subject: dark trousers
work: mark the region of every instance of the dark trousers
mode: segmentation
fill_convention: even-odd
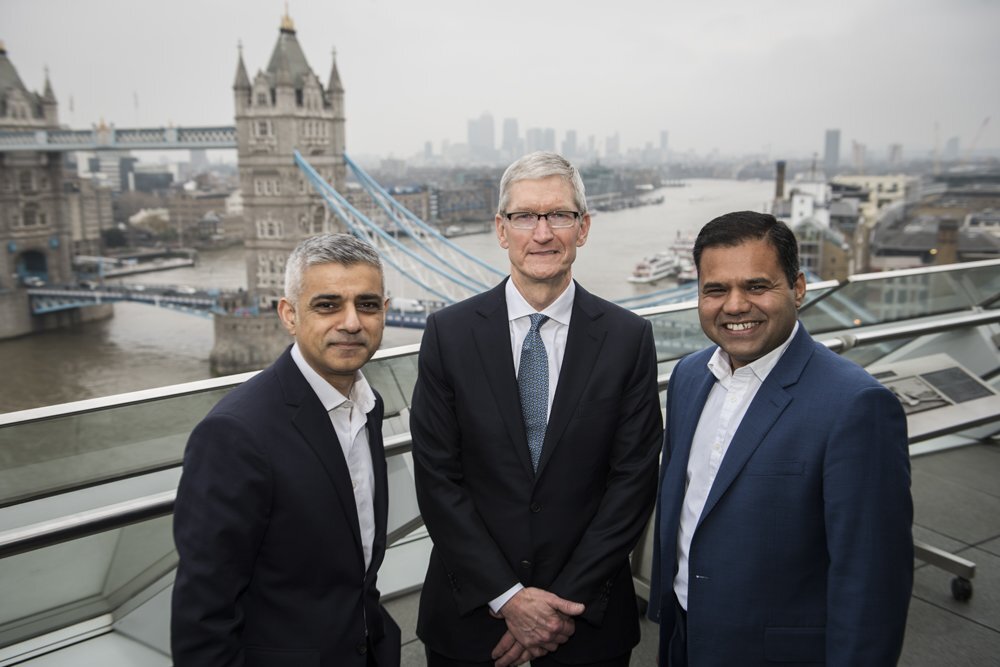
[[[471,662],[452,659],[435,652],[425,646],[425,651],[427,662],[427,667],[492,667],[494,663],[492,660],[483,662]],[[583,667],[629,667],[631,651],[622,656],[606,661],[588,663]],[[532,667],[554,667],[561,664],[554,657],[545,656],[531,661]]]
[[[682,608],[675,595],[672,596],[674,603],[675,622],[674,627],[674,631],[671,637],[668,652],[668,659],[666,663],[668,667],[688,667],[687,650],[687,612]]]

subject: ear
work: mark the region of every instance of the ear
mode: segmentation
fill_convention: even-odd
[[[582,247],[586,242],[588,238],[591,222],[591,218],[589,212],[584,214],[581,220],[580,229],[576,242],[576,247]]]
[[[496,234],[500,247],[507,250],[509,246],[509,242],[507,238],[507,230],[504,224],[503,218],[498,214],[495,217]]]
[[[290,335],[295,336],[296,314],[294,307],[284,296],[279,301],[277,311],[283,325]]]
[[[806,282],[804,273],[800,272],[797,277],[793,287],[795,295],[795,303],[797,310],[802,304],[806,291]]]

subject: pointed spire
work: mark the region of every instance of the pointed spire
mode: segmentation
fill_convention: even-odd
[[[250,89],[251,85],[247,73],[243,59],[242,44],[241,39],[238,43],[238,62],[236,75],[233,87],[235,89]]]
[[[330,93],[344,93],[344,89],[340,77],[336,62],[336,48],[332,48],[332,65],[327,90]]]
[[[292,20],[289,13],[288,4],[287,0],[285,0],[285,11],[281,21],[280,29],[282,32],[286,32],[294,34],[295,32],[294,22]]]
[[[56,98],[50,81],[48,65],[46,65],[44,69],[45,75],[45,79],[43,95],[43,100],[46,102],[55,102]]]

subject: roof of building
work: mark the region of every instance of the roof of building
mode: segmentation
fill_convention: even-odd
[[[877,253],[886,251],[919,253],[928,251],[939,246],[937,224],[929,224],[917,227],[911,226],[901,230],[889,230],[877,235],[873,243],[873,251]],[[958,229],[957,252],[981,255],[1000,255],[1000,239],[986,231]]]
[[[13,88],[17,89],[30,99],[34,99],[35,95],[25,87],[17,72],[15,67],[8,57],[6,49],[2,42],[0,42],[0,94],[5,94],[8,89]]]
[[[291,85],[298,89],[303,88],[307,78],[316,78],[307,61],[303,51],[297,39],[294,26],[287,12],[283,18],[278,40],[271,55],[266,72],[273,85]]]

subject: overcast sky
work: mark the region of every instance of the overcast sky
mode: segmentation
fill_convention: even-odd
[[[658,142],[660,130],[668,130],[672,150],[729,153],[763,152],[775,158],[822,153],[826,128],[842,129],[842,160],[857,140],[881,158],[888,143],[902,142],[907,158],[926,153],[934,144],[936,122],[941,145],[955,135],[967,149],[986,117],[992,117],[976,147],[1000,151],[1000,0],[612,0],[290,0],[290,13],[309,63],[326,84],[334,47],[346,92],[348,153],[407,157],[421,150],[425,141],[465,142],[467,121],[487,111],[494,115],[498,142],[504,117],[517,117],[521,128],[554,127],[560,142],[566,129],[575,129],[581,141],[620,133],[623,148]],[[278,0],[0,0],[0,37],[27,88],[41,92],[47,65],[64,123],[80,129],[103,118],[119,127],[232,124],[232,88],[240,40],[250,76],[267,65],[285,6]]]

